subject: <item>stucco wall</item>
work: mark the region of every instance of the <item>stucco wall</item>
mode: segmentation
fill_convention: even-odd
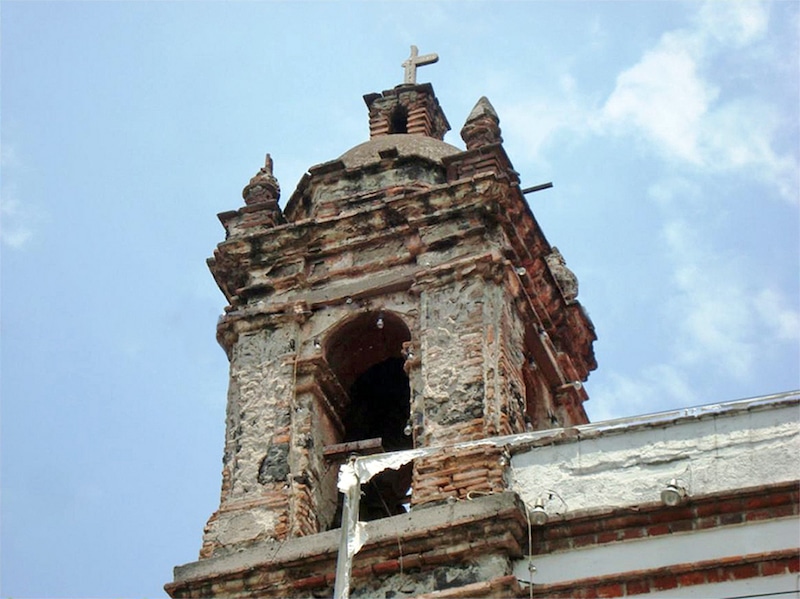
[[[511,462],[512,485],[530,508],[542,499],[548,515],[547,530],[534,528],[531,556],[515,561],[514,573],[520,581],[533,581],[535,590],[553,597],[613,597],[625,595],[723,597],[798,591],[797,554],[800,541],[797,512],[797,492],[800,475],[800,413],[795,392],[776,396],[567,429],[549,445],[539,440],[536,447],[516,452]],[[688,491],[684,503],[673,507],[660,506],[660,492],[672,478]]]
[[[664,485],[672,478],[680,479],[691,496],[779,483],[800,479],[800,412],[796,404],[763,408],[755,406],[728,404],[728,408],[673,423],[631,420],[628,426],[617,428],[608,423],[608,433],[583,438],[579,427],[570,441],[536,448],[513,455],[512,462],[513,487],[530,506],[542,497],[548,512],[560,514],[579,510],[633,506],[659,500]]]

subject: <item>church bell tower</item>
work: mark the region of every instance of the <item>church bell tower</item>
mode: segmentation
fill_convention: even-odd
[[[577,299],[577,281],[556,248],[549,244],[526,202],[520,180],[503,148],[498,116],[487,98],[480,98],[461,129],[464,149],[442,141],[450,126],[430,83],[416,83],[416,67],[435,61],[435,55],[420,56],[412,46],[403,85],[366,96],[370,139],[328,162],[311,167],[281,210],[271,156],[243,190],[243,206],[219,215],[226,234],[207,263],[228,304],[217,326],[217,337],[230,363],[220,505],[205,527],[199,561],[176,569],[176,579],[165,587],[171,596],[327,596],[333,576],[314,544],[336,536],[342,518],[336,473],[349,456],[433,447],[588,422],[582,404],[588,398],[582,384],[596,365],[593,352],[594,328]],[[406,517],[465,498],[502,492],[508,488],[501,447],[481,447],[454,455],[444,451],[379,475],[363,491],[360,519],[367,522],[394,516]],[[261,561],[249,555],[260,546]]]

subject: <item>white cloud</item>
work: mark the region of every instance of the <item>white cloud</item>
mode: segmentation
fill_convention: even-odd
[[[21,201],[17,186],[13,179],[14,176],[26,168],[12,144],[3,143],[0,153],[0,165],[3,175],[0,190],[0,245],[17,250],[22,249],[28,245],[34,237],[35,227],[43,216],[40,210],[34,207],[28,202]]]
[[[513,155],[542,162],[551,142],[573,136],[625,135],[664,160],[653,165],[670,174],[647,191],[659,212],[661,236],[647,254],[664,258],[657,268],[667,277],[656,307],[668,330],[650,341],[662,348],[661,354],[637,372],[622,369],[604,373],[600,383],[593,383],[589,408],[593,419],[658,410],[666,407],[720,399],[703,395],[720,387],[705,387],[705,381],[732,381],[735,389],[749,385],[764,371],[766,356],[791,356],[800,335],[800,310],[794,297],[747,266],[753,261],[733,244],[719,237],[718,225],[737,217],[729,186],[714,188],[707,175],[736,174],[739,181],[764,183],[793,204],[799,202],[797,145],[782,150],[798,110],[749,78],[758,69],[773,73],[775,57],[787,54],[768,34],[769,14],[765,3],[712,1],[699,5],[688,26],[666,32],[632,64],[617,75],[613,91],[601,99],[587,97],[581,81],[565,75],[554,98],[529,98],[501,111],[504,128],[525,135],[520,148],[513,148]],[[744,60],[748,67],[731,72]]]
[[[700,125],[718,91],[699,77],[695,56],[699,50],[698,45],[687,35],[665,34],[657,47],[646,53],[638,63],[618,76],[615,88],[602,109],[601,122],[604,129],[631,128],[640,131],[665,152],[680,159],[700,165],[703,161],[699,148]]]
[[[557,97],[528,99],[505,108],[501,115],[508,130],[522,133],[525,141],[514,151],[528,159],[543,163],[545,147],[561,133],[629,136],[644,142],[645,146],[674,166],[694,169],[698,174],[739,172],[772,186],[785,200],[799,203],[798,180],[800,171],[795,147],[787,151],[778,150],[778,139],[797,118],[796,107],[783,107],[763,89],[748,83],[745,73],[737,73],[737,87],[730,86],[730,64],[737,58],[759,62],[759,70],[774,69],[774,56],[785,55],[785,50],[777,47],[766,53],[752,52],[753,44],[775,44],[766,38],[769,12],[764,4],[756,2],[711,1],[701,5],[689,27],[665,32],[654,46],[644,51],[637,62],[617,75],[614,89],[608,96],[595,103],[579,88],[580,82],[567,75],[562,78]]]
[[[739,0],[715,0],[704,3],[698,13],[696,21],[698,31],[702,34],[714,38],[720,42],[740,46],[748,44],[764,35],[767,31],[768,21],[768,14],[767,7],[764,2]]]
[[[545,161],[544,154],[545,147],[557,133],[565,131],[585,131],[590,116],[585,107],[581,105],[575,79],[566,73],[559,78],[560,100],[556,101],[549,99],[536,99],[506,106],[501,115],[503,130],[511,132],[521,132],[524,138],[520,147],[510,147],[511,153],[524,159],[540,163]],[[513,142],[506,145],[513,146]]]
[[[757,98],[752,91],[747,96],[721,95],[711,64],[714,58],[759,40],[767,32],[768,12],[762,3],[713,1],[703,4],[697,15],[694,27],[664,33],[655,47],[645,53],[638,63],[618,75],[615,88],[602,107],[597,126],[600,131],[639,135],[651,143],[668,160],[681,161],[708,171],[745,170],[776,187],[784,198],[796,202],[798,198],[796,187],[798,167],[796,156],[778,154],[773,148],[773,142],[779,131],[780,121],[776,108],[765,98]]]
[[[784,296],[774,289],[762,289],[754,298],[754,307],[763,323],[768,327],[772,337],[782,340],[795,341],[800,341],[800,310],[788,306]]]
[[[692,181],[682,178],[658,181],[648,191],[648,196],[657,208],[662,220],[660,241],[665,259],[664,273],[669,276],[668,293],[655,317],[667,323],[665,337],[650,340],[664,349],[659,358],[638,372],[618,371],[605,374],[601,384],[591,389],[592,401],[586,406],[594,420],[654,411],[671,407],[716,401],[721,398],[703,395],[716,389],[704,387],[705,381],[725,380],[753,383],[768,356],[790,355],[800,339],[800,307],[797,300],[746,267],[747,257],[732,245],[723,250],[714,242],[715,220],[709,215],[718,213],[719,207],[702,201],[703,189]]]
[[[669,316],[675,330],[672,364],[686,367],[703,367],[740,380],[747,380],[752,374],[753,366],[766,349],[800,337],[800,313],[789,306],[784,294],[773,288],[765,287],[763,281],[742,268],[745,257],[732,248],[724,252],[713,246],[713,225],[708,217],[696,218],[698,212],[692,213],[691,204],[702,215],[703,208],[699,208],[696,199],[703,194],[685,181],[661,182],[650,189],[650,197],[656,200],[664,219],[662,230],[675,293],[668,303]],[[701,230],[697,222],[702,222],[706,228]]]
[[[665,217],[661,232],[666,246],[668,263],[672,270],[674,296],[669,301],[669,314],[675,333],[673,339],[676,362],[685,365],[696,365],[706,362],[724,370],[727,375],[739,377],[744,376],[750,371],[752,349],[744,339],[748,331],[750,314],[743,299],[743,290],[736,283],[724,260],[713,252],[705,238],[683,213],[683,206],[687,200],[700,194],[684,181],[677,185],[678,191],[671,199],[669,184],[661,182],[650,193],[656,199]]]
[[[725,170],[746,169],[757,174],[759,178],[773,184],[782,197],[790,201],[798,202],[797,180],[798,168],[796,159],[789,155],[779,155],[772,146],[772,141],[778,133],[781,123],[775,109],[763,100],[748,98],[732,100],[710,112],[700,125],[700,134],[702,166],[714,170]]]
[[[29,242],[33,234],[31,228],[26,224],[27,216],[19,201],[13,197],[8,197],[10,194],[5,185],[0,200],[0,242],[5,245],[13,249],[21,249]]]
[[[25,246],[32,237],[32,233],[30,230],[23,227],[19,227],[8,231],[0,231],[0,239],[2,239],[2,243],[14,249],[19,249]]]

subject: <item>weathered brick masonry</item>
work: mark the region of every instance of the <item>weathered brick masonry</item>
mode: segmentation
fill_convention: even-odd
[[[403,359],[410,390],[406,418],[413,432],[406,446],[430,446],[551,426],[556,421],[566,425],[585,422],[583,389],[567,383],[585,380],[595,363],[592,352],[593,328],[575,298],[564,296],[546,258],[553,253],[520,192],[519,179],[501,145],[497,116],[483,98],[462,131],[469,149],[465,152],[440,141],[449,126],[429,84],[405,86],[365,97],[369,109],[371,140],[333,161],[311,168],[281,213],[277,204],[278,185],[271,173],[271,158],[244,190],[245,207],[219,215],[228,235],[208,263],[229,303],[217,334],[231,361],[231,373],[221,507],[208,522],[201,557],[217,556],[242,542],[316,534],[335,525],[337,498],[335,479],[338,462],[324,457],[324,447],[354,439],[346,421],[351,387],[364,372],[388,359]],[[411,503],[416,506],[472,492],[505,489],[497,455],[464,460],[450,478],[439,472],[447,458],[419,462],[414,468]],[[399,113],[407,116],[406,133],[392,133]]]
[[[588,397],[580,384],[596,366],[592,349],[594,328],[575,297],[574,275],[550,258],[558,252],[548,244],[523,196],[519,179],[503,149],[498,117],[485,97],[479,101],[462,130],[466,151],[441,141],[450,127],[430,84],[408,84],[364,97],[369,113],[370,140],[308,171],[282,211],[278,204],[280,188],[272,173],[272,157],[243,190],[244,207],[218,215],[227,233],[208,264],[228,302],[217,335],[231,362],[220,506],[206,525],[200,559],[223,558],[254,544],[316,535],[338,526],[339,502],[335,476],[350,447],[392,450],[436,446],[588,421],[581,403]],[[420,508],[507,490],[506,463],[499,448],[485,448],[465,453],[430,456],[396,472],[383,473],[365,488],[362,519],[402,513],[401,502]],[[305,593],[311,582],[299,583],[279,569],[268,574],[276,594]],[[173,596],[220,591],[212,586],[182,586],[178,581],[167,587]],[[450,550],[451,562],[461,563],[470,552]],[[507,567],[496,572],[499,579],[510,574]]]
[[[333,591],[343,515],[336,474],[352,454],[383,460],[415,455],[361,483],[359,537],[364,543],[353,557],[350,591],[354,597],[528,597],[617,597],[764,578],[781,594],[798,570],[798,550],[790,534],[798,519],[798,393],[597,425],[589,424],[582,404],[588,398],[582,383],[595,368],[593,325],[577,299],[578,284],[560,252],[548,243],[526,201],[518,177],[504,149],[497,115],[487,99],[480,98],[461,131],[465,151],[442,141],[450,127],[430,84],[409,83],[366,97],[371,139],[306,172],[282,211],[271,156],[243,190],[244,206],[219,215],[226,234],[207,263],[228,304],[216,330],[230,363],[220,505],[205,525],[199,560],[176,568],[174,581],[164,586],[171,597],[330,597]],[[677,506],[658,504],[658,487],[678,476],[691,478],[691,489]],[[680,552],[695,539],[713,539],[703,557],[687,563]],[[547,523],[531,524],[532,504],[547,498]],[[679,550],[663,558],[664,540]],[[542,566],[534,577],[531,561]],[[577,559],[588,566],[573,571]]]
[[[481,597],[490,589],[492,596],[515,597],[522,591],[514,576],[508,574],[510,559],[523,555],[527,541],[526,523],[523,508],[514,493],[501,493],[429,508],[416,514],[409,513],[366,523],[368,542],[356,556],[352,569],[353,597],[372,597],[395,593],[401,596],[423,596],[433,592],[436,596]],[[334,582],[335,561],[339,538],[338,531],[331,531],[289,543],[263,542],[254,546],[255,552],[210,559],[186,566],[182,582],[166,586],[173,597],[241,597],[330,596]]]

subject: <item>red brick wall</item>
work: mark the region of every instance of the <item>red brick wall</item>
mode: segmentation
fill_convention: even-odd
[[[534,585],[535,596],[543,596],[554,599],[590,599],[629,596],[703,584],[710,584],[766,576],[795,573],[800,572],[800,555],[797,549],[776,552],[762,553],[648,570],[632,571],[617,575],[593,578],[586,578],[564,584]]]
[[[799,491],[796,482],[752,488],[735,494],[722,493],[691,500],[678,507],[664,507],[660,503],[640,507],[636,511],[621,509],[599,515],[587,515],[562,521],[554,521],[534,529],[533,556],[584,547],[666,535],[673,533],[695,531],[770,519],[797,516]],[[758,553],[640,571],[630,571],[607,576],[581,578],[564,583],[533,586],[536,595],[557,598],[585,598],[629,596],[682,587],[798,572],[800,561],[800,548],[766,553]]]
[[[444,453],[415,461],[412,488],[412,506],[418,506],[425,503],[440,502],[450,499],[465,499],[470,494],[490,493],[505,490],[504,474],[505,468],[501,463],[502,450],[496,447],[482,446],[466,451],[462,450],[457,453]]]
[[[620,509],[600,515],[595,514],[561,521],[552,521],[545,526],[535,529],[533,554],[547,554],[551,552],[607,543],[710,528],[767,519],[798,515],[798,496],[800,492],[794,483],[753,488],[736,494],[716,494],[690,501],[680,506],[668,508],[658,503],[636,509]]]

